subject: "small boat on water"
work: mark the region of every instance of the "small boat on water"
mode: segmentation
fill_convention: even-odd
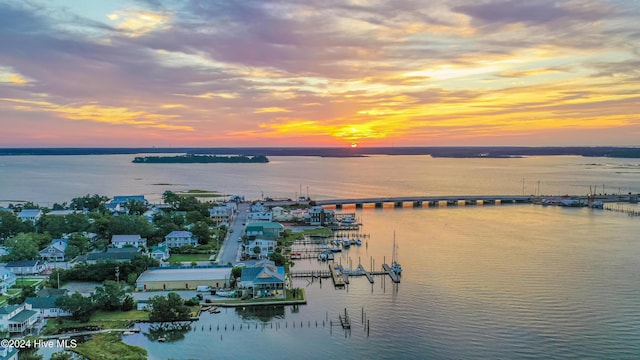
[[[362,243],[361,239],[356,239],[355,244],[359,246],[363,244]]]
[[[394,230],[393,250],[392,254],[392,258],[391,271],[399,275],[402,273],[402,269],[401,265],[397,262],[397,246],[395,238],[395,232]]]
[[[235,291],[233,290],[217,290],[215,295],[222,297],[234,297],[235,295]]]
[[[344,248],[350,247],[351,243],[349,239],[345,237],[342,240],[342,244]]]
[[[160,337],[159,339],[158,337],[158,342],[166,342],[166,338],[164,337]]]

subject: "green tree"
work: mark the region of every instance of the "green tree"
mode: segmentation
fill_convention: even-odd
[[[39,257],[39,251],[38,240],[34,233],[21,233],[10,238],[5,241],[5,245],[9,248],[9,253],[6,257],[6,261],[29,260],[33,260]]]
[[[190,319],[190,313],[189,309],[186,305],[178,293],[170,292],[167,297],[161,296],[155,296],[150,299],[149,304],[151,308],[150,321],[154,322],[177,321]]]
[[[7,238],[22,232],[28,232],[33,231],[33,224],[22,222],[13,212],[5,211],[0,211],[0,238]]]
[[[83,209],[87,209],[89,211],[97,211],[102,212],[106,211],[105,205],[108,200],[108,197],[97,195],[99,194],[90,195],[88,194],[84,196],[72,199],[70,204],[70,208],[79,210]]]
[[[68,259],[72,259],[79,255],[86,254],[91,249],[91,245],[89,239],[85,236],[78,233],[73,233],[68,239],[67,243],[67,247],[65,251],[65,254]]]
[[[122,302],[121,309],[123,311],[129,311],[134,309],[135,307],[135,302],[132,296],[127,294],[124,298]]]
[[[142,215],[148,210],[148,206],[143,202],[138,200],[132,200],[129,200],[125,206],[129,211],[128,214],[131,215]]]
[[[231,277],[235,279],[240,278],[242,274],[242,267],[233,267],[231,271]]]
[[[275,252],[270,255],[270,260],[272,260],[275,264],[277,266],[284,266],[285,264],[285,260],[284,256],[280,253],[279,252]]]
[[[56,305],[60,307],[63,310],[67,311],[72,314],[72,318],[79,321],[84,322],[88,321],[92,313],[94,308],[92,299],[89,297],[83,297],[80,293],[76,292],[71,295],[64,295],[60,297],[56,301]]]
[[[96,290],[92,297],[96,308],[108,311],[113,311],[121,308],[126,295],[123,286],[119,283],[114,281],[108,280],[104,282],[103,286],[96,287]]]
[[[208,224],[204,222],[200,221],[196,223],[195,223],[191,230],[194,236],[198,239],[198,243],[202,245],[205,245],[209,243],[211,236],[211,231]]]
[[[253,251],[255,255],[259,255],[261,252],[261,248],[259,246],[255,246],[253,249]]]
[[[177,209],[180,198],[179,195],[175,194],[174,192],[166,190],[163,194],[163,200],[165,204],[168,204],[172,206],[172,208]]]

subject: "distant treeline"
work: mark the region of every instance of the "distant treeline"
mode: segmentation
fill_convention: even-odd
[[[170,156],[157,156],[135,157],[132,163],[268,163],[269,161],[267,157],[262,155],[252,156],[246,156],[242,155],[234,156],[199,155],[191,154],[184,154],[186,155]]]
[[[540,156],[554,156],[563,155],[624,158],[640,158],[640,148],[634,147],[597,146],[593,147],[568,147],[556,146],[552,147],[484,146],[420,147],[372,147],[360,146],[356,148],[344,147],[321,147],[280,147],[214,148],[12,148],[0,148],[0,155],[87,155],[140,154],[162,154],[173,153],[178,154],[219,155],[236,154],[247,157],[256,154],[263,156],[308,156],[331,157],[358,157],[370,155],[429,155],[433,157],[450,157],[454,158],[483,157],[493,158],[501,157]]]

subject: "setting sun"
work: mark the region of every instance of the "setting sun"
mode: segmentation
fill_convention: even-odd
[[[357,143],[351,143],[351,148],[355,148],[359,145]]]

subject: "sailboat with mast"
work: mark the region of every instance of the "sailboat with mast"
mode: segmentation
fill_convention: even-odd
[[[400,264],[398,263],[397,258],[397,247],[395,235],[395,231],[394,230],[394,234],[393,249],[392,258],[391,271],[399,275],[402,273],[402,268]]]

